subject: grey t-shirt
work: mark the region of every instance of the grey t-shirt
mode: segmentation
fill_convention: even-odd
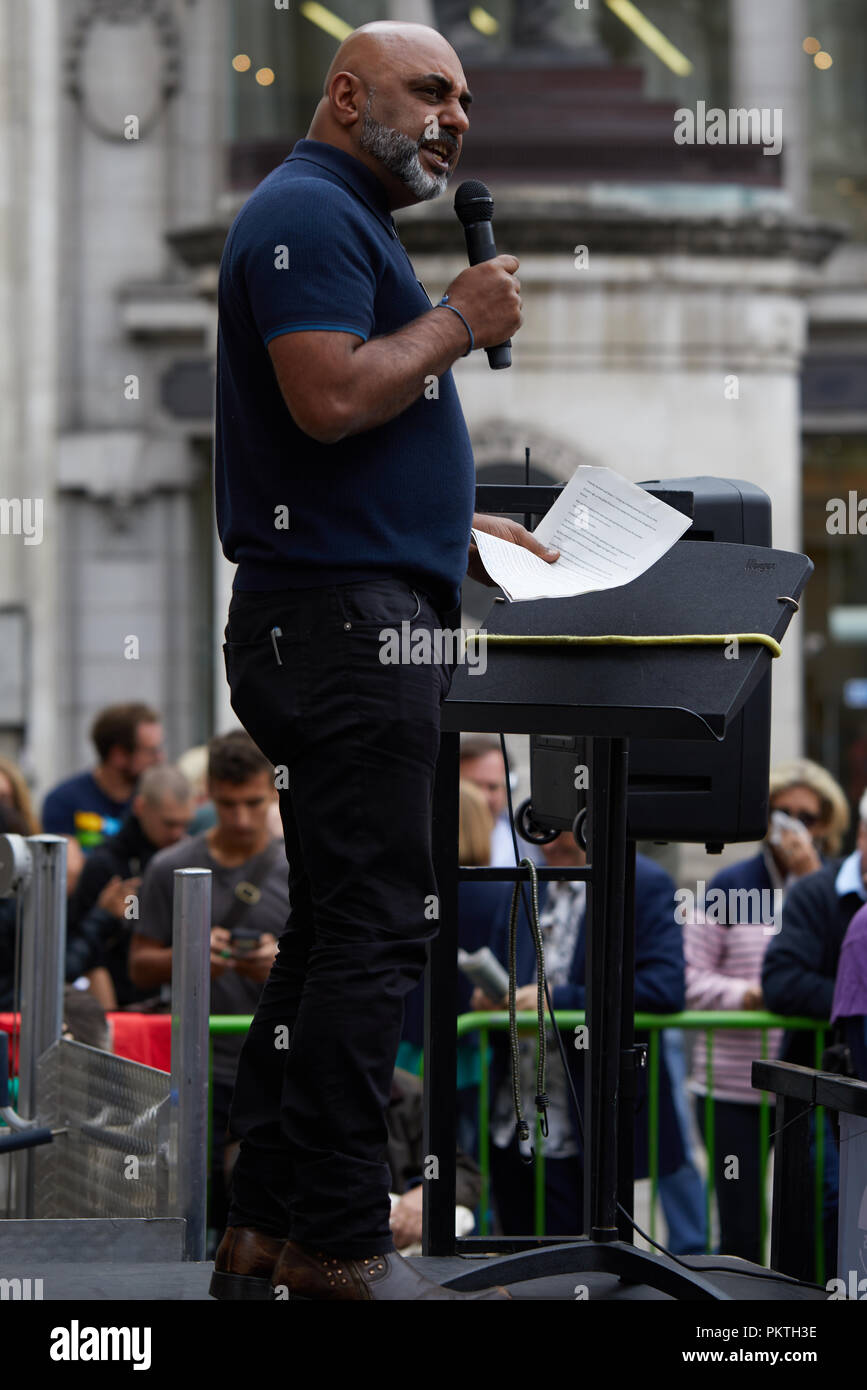
[[[227,867],[218,863],[209,852],[205,833],[186,839],[156,854],[145,869],[140,894],[140,918],[135,931],[164,945],[172,945],[174,870],[182,868],[207,868],[212,872],[212,925],[222,925],[236,899],[234,890],[237,884],[247,879],[259,855],[238,866]],[[287,861],[281,849],[260,885],[261,899],[247,907],[239,925],[279,937],[285,929],[289,906]],[[210,1011],[215,1014],[253,1014],[264,982],[255,981],[228,970],[211,980]],[[243,1039],[242,1034],[214,1038],[213,1051],[213,1075],[215,1079],[233,1086]]]

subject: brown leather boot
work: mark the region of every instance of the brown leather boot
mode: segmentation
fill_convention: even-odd
[[[216,1253],[209,1291],[211,1296],[218,1299],[255,1300],[269,1300],[271,1296],[270,1284],[272,1272],[285,1242],[283,1238],[269,1235],[250,1227],[227,1227]]]
[[[427,1279],[395,1251],[368,1257],[346,1259],[304,1247],[287,1240],[275,1265],[271,1281],[273,1298],[280,1300],[352,1301],[373,1300],[478,1300],[511,1299],[511,1295],[500,1285],[482,1291],[463,1293],[448,1289]]]

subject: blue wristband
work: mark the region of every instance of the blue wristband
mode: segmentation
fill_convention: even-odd
[[[470,338],[470,344],[467,350],[463,355],[467,356],[474,350],[474,336],[470,327],[464,316],[457,307],[448,302],[448,295],[446,292],[443,296],[436,307],[448,307],[460,317],[466,328]]]

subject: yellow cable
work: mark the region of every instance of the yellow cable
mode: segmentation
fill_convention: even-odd
[[[732,641],[763,644],[770,649],[774,657],[781,656],[781,646],[776,640],[764,633],[651,635],[644,636],[628,635],[535,635],[497,634],[482,632],[472,632],[465,635],[465,643],[483,637],[487,643],[497,643],[521,645],[602,645],[607,644],[630,645],[709,644],[728,644]]]

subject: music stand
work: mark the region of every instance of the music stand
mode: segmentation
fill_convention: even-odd
[[[434,801],[434,851],[441,927],[431,948],[425,995],[424,1153],[439,1156],[439,1178],[425,1185],[423,1254],[440,1256],[505,1249],[513,1252],[444,1281],[451,1288],[467,1290],[569,1272],[600,1271],[688,1299],[729,1299],[712,1281],[661,1254],[635,1249],[630,1226],[618,1212],[618,1199],[631,1212],[632,1193],[623,1184],[632,1167],[631,1115],[619,1114],[634,1075],[632,908],[634,841],[627,842],[628,739],[719,740],[770,667],[773,652],[765,645],[740,641],[736,656],[724,645],[530,646],[488,643],[484,675],[460,663],[442,710],[442,735]],[[538,868],[538,878],[587,881],[587,1018],[589,1045],[585,1055],[584,1174],[584,1235],[569,1240],[483,1237],[456,1241],[454,1233],[456,1120],[455,1109],[458,884],[468,879],[529,882],[527,868],[466,868],[458,866],[459,735],[461,731],[584,735],[590,759],[586,865],[582,868]],[[484,630],[494,636],[762,634],[781,642],[814,565],[805,555],[756,546],[681,540],[642,576],[618,588],[566,599],[494,604]],[[523,510],[517,486],[511,510]]]

